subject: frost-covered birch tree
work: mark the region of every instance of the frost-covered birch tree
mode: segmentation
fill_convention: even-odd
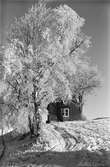
[[[87,95],[93,93],[96,89],[101,87],[102,83],[102,80],[101,75],[100,75],[96,66],[88,66],[89,64],[84,68],[78,67],[76,74],[71,77],[70,76],[71,90],[73,93],[72,101],[77,105],[79,105],[80,109],[81,114],[83,110],[83,106],[85,102]]]
[[[6,45],[4,61],[5,70],[4,79],[7,84],[7,90],[4,97],[5,102],[9,103],[10,109],[15,114],[19,114],[21,111],[22,117],[25,112],[30,115],[34,118],[33,134],[38,134],[38,128],[39,113],[38,115],[39,108],[42,110],[46,109],[48,104],[58,99],[59,98],[64,101],[71,99],[74,92],[71,86],[70,78],[76,74],[78,65],[86,63],[84,54],[86,50],[90,45],[90,38],[82,33],[81,28],[84,24],[84,19],[79,16],[75,11],[66,5],[63,5],[56,8],[47,8],[44,2],[41,3],[39,2],[29,10],[23,17],[16,19],[11,27],[8,37],[7,45]],[[24,120],[28,119],[26,116]]]

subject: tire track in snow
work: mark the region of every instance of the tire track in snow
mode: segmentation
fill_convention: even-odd
[[[58,127],[55,125],[53,125],[55,130],[58,131],[63,138],[66,144],[65,143],[65,147],[66,151],[70,151],[74,150],[74,149],[78,143],[79,143],[77,138],[66,131],[65,128]]]
[[[42,133],[43,131],[42,135],[43,133],[42,137],[41,137],[44,142],[47,142],[50,148],[52,147],[52,149],[54,146],[54,149],[51,150],[54,151],[63,151],[65,148],[65,143],[64,139],[58,131],[56,131],[53,125],[51,125],[43,127],[43,129]]]

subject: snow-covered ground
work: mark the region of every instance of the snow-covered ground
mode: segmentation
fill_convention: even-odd
[[[86,121],[62,122],[53,122],[50,124],[44,124],[42,125],[41,136],[37,140],[33,138],[34,139],[30,139],[30,136],[25,137],[23,140],[19,140],[19,136],[12,140],[11,141],[11,136],[7,136],[10,138],[10,141],[7,141],[7,150],[4,157],[4,160],[2,160],[2,166],[14,166],[19,167],[17,166],[22,166],[41,167],[77,167],[109,167],[110,163],[110,119],[102,119],[98,120]]]
[[[3,134],[9,133],[9,132],[13,131],[13,128],[11,127],[7,127],[3,129]],[[0,137],[2,134],[2,129],[0,129]]]

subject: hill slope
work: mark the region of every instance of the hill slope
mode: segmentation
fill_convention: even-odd
[[[25,166],[42,167],[46,166],[47,167],[55,166],[56,167],[63,167],[61,166],[68,167],[92,166],[101,167],[109,167],[110,161],[110,119],[101,119],[99,120],[86,121],[64,122],[52,122],[51,124],[43,125],[42,126],[41,136],[37,140],[37,142],[34,138],[30,140],[30,138],[28,135],[22,140],[21,141],[19,137],[17,137],[12,141],[10,136],[10,141],[7,141],[7,150],[1,164],[3,166]]]

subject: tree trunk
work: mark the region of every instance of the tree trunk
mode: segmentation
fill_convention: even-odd
[[[4,139],[3,128],[2,126],[2,130],[1,139],[3,148],[1,153],[0,156],[0,162],[4,156],[6,148],[5,140]]]
[[[83,91],[80,95],[79,93],[79,100],[80,108],[79,109],[81,114],[83,111],[83,103],[84,105],[83,98],[84,93]]]
[[[33,84],[34,91],[33,92],[34,108],[34,114],[33,127],[33,131],[34,135],[38,137],[40,133],[40,119],[38,110],[39,108],[40,103],[36,102],[36,92],[37,90],[36,85]]]
[[[83,105],[84,104],[80,103],[80,113],[84,112],[83,111]]]
[[[35,101],[34,106],[34,121],[33,122],[34,134],[38,137],[40,133],[40,118],[38,110],[39,108],[39,103],[38,105]]]
[[[0,107],[0,111],[1,123],[2,127],[1,140],[3,148],[1,153],[0,154],[0,162],[3,158],[6,150],[6,146],[3,132],[4,132],[3,121],[3,110],[1,106]],[[2,101],[4,105],[3,98],[0,99],[1,101],[1,103]]]
[[[28,119],[30,132],[31,137],[31,139],[34,134],[34,130],[33,123],[30,117],[30,115],[28,115]]]

